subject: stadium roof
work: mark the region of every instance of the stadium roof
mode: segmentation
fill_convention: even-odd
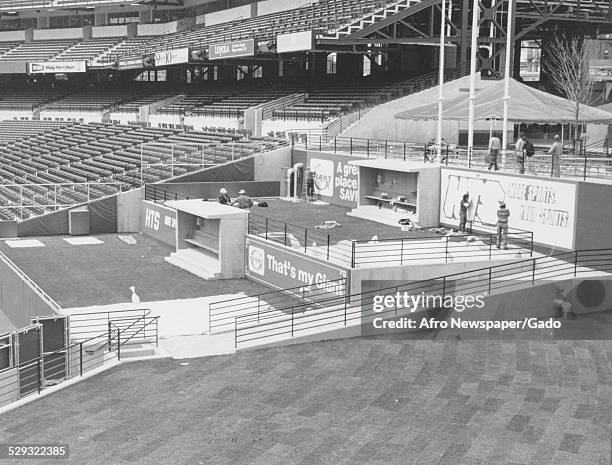
[[[575,119],[575,108],[572,101],[532,88],[513,79],[509,79],[509,92],[508,119],[515,122],[528,123],[545,123],[556,124],[573,123]],[[501,80],[477,92],[475,104],[475,120],[503,119],[504,80]],[[444,102],[444,109],[443,118],[447,120],[468,120],[469,95],[465,94]],[[438,119],[438,102],[406,110],[396,114],[394,118],[417,120]],[[584,105],[581,109],[579,117],[580,122],[603,123],[612,123],[612,113],[596,108]]]

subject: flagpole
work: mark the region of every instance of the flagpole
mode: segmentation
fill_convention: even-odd
[[[508,0],[508,12],[507,16],[506,43],[505,63],[504,78],[504,87],[503,110],[503,124],[502,128],[503,134],[502,144],[504,161],[507,148],[508,114],[509,98],[510,100],[509,90],[511,50],[513,46],[512,33],[512,22],[513,0]]]
[[[445,48],[446,11],[446,0],[442,0],[441,13],[440,38],[439,51],[439,83],[438,110],[437,133],[437,158],[440,162],[442,158],[442,128],[443,108],[444,92],[443,88],[444,84]]]
[[[480,13],[478,0],[473,0],[472,30],[470,60],[470,84],[468,122],[468,166],[471,166],[471,161],[473,149],[474,125],[475,86],[476,84],[476,66],[477,48],[478,46],[477,41],[479,33],[479,19]]]

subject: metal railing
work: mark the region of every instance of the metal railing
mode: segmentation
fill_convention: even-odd
[[[612,249],[589,249],[562,253],[538,258],[532,258],[455,274],[451,274],[430,279],[411,282],[401,285],[350,295],[344,304],[333,303],[324,307],[305,312],[289,312],[267,311],[235,316],[234,321],[234,333],[235,347],[258,344],[286,339],[349,326],[367,323],[369,318],[396,316],[401,308],[396,306],[388,307],[380,311],[374,311],[374,296],[395,295],[399,292],[414,295],[438,296],[443,301],[446,296],[461,295],[489,295],[493,293],[510,292],[530,287],[542,282],[593,276],[612,273]],[[410,308],[409,312],[427,310],[426,306]]]
[[[445,145],[442,149],[440,158],[437,154],[437,147],[429,143],[392,141],[381,139],[371,139],[348,137],[337,137],[327,143],[325,134],[314,135],[290,133],[292,144],[303,144],[307,150],[328,151],[372,158],[399,159],[470,168],[488,168],[491,164],[487,147],[476,147],[469,151],[467,147]],[[553,164],[553,157],[538,149],[532,157],[527,157],[523,165],[513,150],[501,151],[497,159],[497,165],[500,170],[506,170],[550,177],[594,178],[612,178],[612,159],[593,151],[584,151],[585,156],[573,156],[566,148],[558,162]]]
[[[137,309],[119,310],[103,312],[75,313],[68,315],[70,326],[70,336],[73,341],[88,340],[97,335],[99,336],[106,333],[112,322],[118,323],[127,321],[132,322],[151,315],[151,310],[142,308],[144,309]]]
[[[87,372],[101,367],[110,360],[121,361],[121,350],[129,345],[148,343],[158,346],[159,338],[159,316],[150,316],[150,311],[146,309],[93,313],[89,314],[83,313],[70,315],[70,332],[72,341],[68,346],[51,352],[46,352],[39,356],[1,370],[0,375],[13,370],[15,376],[0,377],[0,392],[4,393],[13,392],[13,401],[41,391],[48,387],[76,377],[81,377]]]
[[[272,291],[251,296],[245,296],[213,302],[209,303],[209,332],[214,333],[234,330],[234,317],[241,315],[250,314],[258,315],[272,311],[282,312],[292,308],[301,308],[305,310],[317,307],[322,307],[337,299],[345,299],[347,278],[317,283],[309,289],[307,285],[276,291]],[[330,297],[330,289],[334,290],[333,294],[342,294],[344,297]]]
[[[74,183],[54,183],[38,184],[34,183],[22,184],[0,184],[0,210],[18,219],[24,219],[29,209],[43,209],[45,213],[80,204],[109,195],[119,193],[130,188],[119,182],[76,182]],[[104,192],[105,190],[114,192]]]
[[[478,258],[490,260],[498,244],[496,233],[482,234],[474,233],[469,236],[461,235],[456,236],[450,235],[442,236],[439,241],[423,238],[382,239],[374,241],[353,241],[351,268],[372,264],[397,265],[402,266],[416,261],[439,260],[443,258],[444,264],[458,259]],[[502,254],[511,256],[518,252],[533,255],[533,233],[528,231],[507,232],[507,247]]]
[[[441,260],[445,263],[458,259],[472,258],[491,259],[497,243],[497,235],[493,233],[483,233],[473,232],[468,235],[451,235],[443,236],[425,233],[420,237],[412,237],[362,240],[350,240],[324,233],[318,230],[292,224],[283,221],[257,215],[252,213],[249,217],[248,232],[261,238],[283,245],[312,256],[351,268],[356,268],[369,265],[400,266],[418,261],[429,260]],[[534,245],[532,232],[510,227],[507,237],[507,249],[502,254],[511,255],[518,252],[532,254]]]
[[[351,263],[353,250],[350,241],[339,239],[318,230],[296,225],[251,213],[249,216],[248,233],[302,252],[309,254],[310,256],[341,264],[347,265]]]

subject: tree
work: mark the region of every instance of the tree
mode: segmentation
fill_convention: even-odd
[[[588,41],[583,37],[573,37],[568,39],[561,36],[556,36],[548,46],[546,62],[543,67],[550,81],[557,91],[573,103],[575,118],[573,134],[574,144],[578,136],[577,131],[579,127],[582,106],[594,103],[594,80],[589,74],[589,64],[591,59],[599,57],[602,47],[600,41]]]

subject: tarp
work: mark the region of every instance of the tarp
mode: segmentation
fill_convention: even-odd
[[[508,121],[523,123],[538,123],[563,124],[575,122],[575,107],[573,102],[557,96],[532,88],[511,78],[509,84]],[[474,113],[474,120],[503,119],[504,79],[491,84],[476,93]],[[465,94],[444,102],[443,120],[468,120],[469,94]],[[438,115],[438,102],[396,113],[395,118],[402,119],[418,120],[437,119]],[[593,107],[582,105],[579,115],[579,121],[585,123],[612,123],[612,113]]]

